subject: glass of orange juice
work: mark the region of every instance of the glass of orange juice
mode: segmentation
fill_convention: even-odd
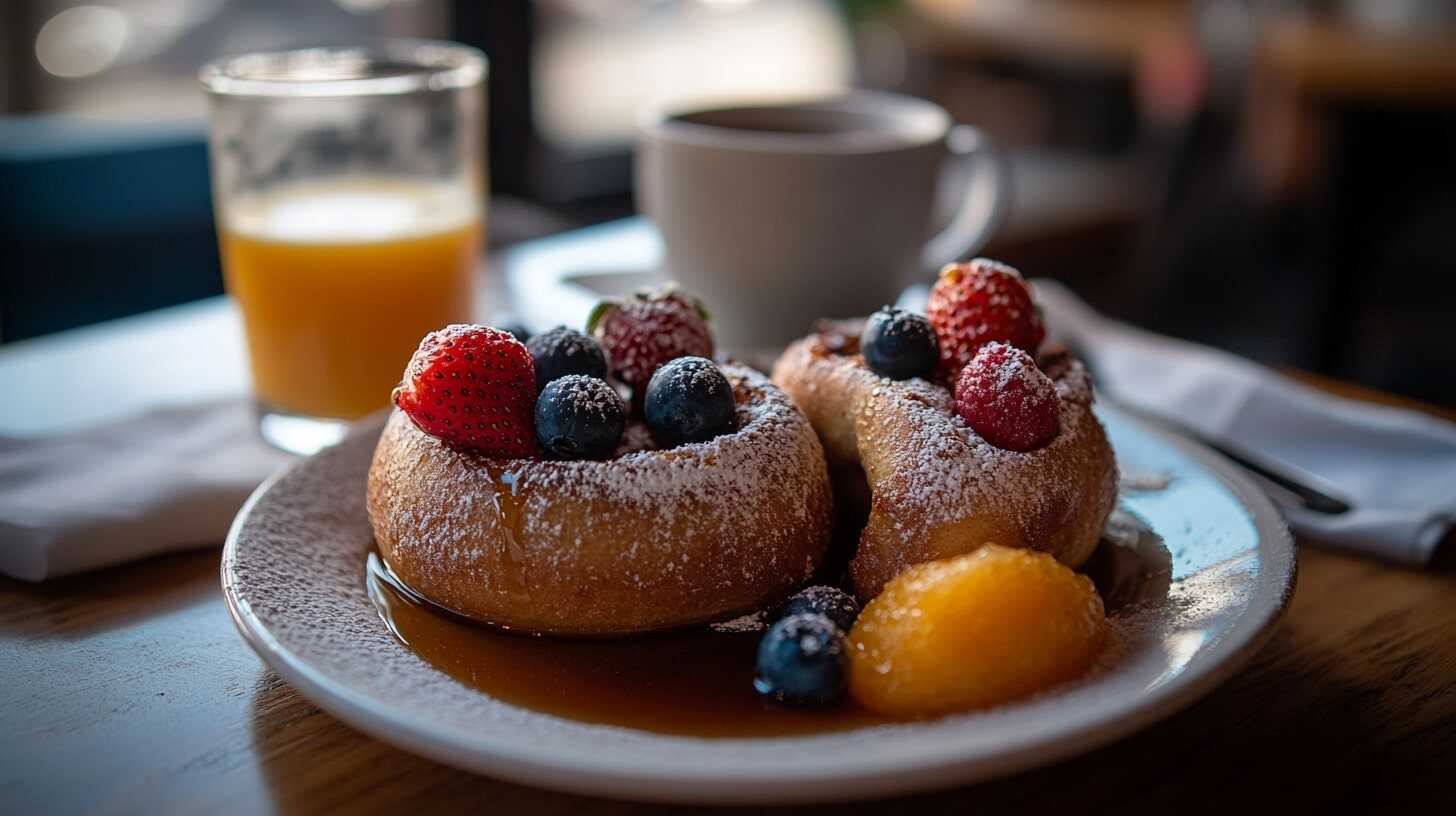
[[[214,200],[226,286],[243,318],[262,436],[277,447],[306,454],[339,439],[347,422],[386,406],[405,365],[424,333],[453,322],[469,322],[474,312],[474,282],[482,241],[487,183],[482,162],[485,58],[478,50],[445,42],[401,41],[360,48],[325,48],[234,57],[207,65],[200,76],[210,98],[210,156]]]

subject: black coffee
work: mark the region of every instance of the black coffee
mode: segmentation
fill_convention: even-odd
[[[724,129],[781,134],[826,135],[887,130],[886,123],[882,117],[850,111],[802,107],[735,107],[685,113],[672,117],[671,121]]]

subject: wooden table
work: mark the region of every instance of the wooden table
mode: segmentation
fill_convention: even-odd
[[[218,551],[208,550],[157,559],[37,586],[0,578],[0,813],[137,812],[156,813],[380,811],[547,813],[650,813],[674,809],[561,795],[477,777],[404,753],[351,730],[303,699],[260,662],[233,629],[218,589]],[[1236,812],[1268,804],[1285,813],[1384,810],[1456,804],[1456,582],[1450,565],[1420,572],[1304,546],[1294,606],[1274,638],[1245,671],[1193,707],[1146,731],[1089,755],[996,782],[922,797],[834,808],[832,812],[960,813],[1015,809],[1022,812]],[[158,338],[195,339],[233,324],[227,302],[215,301],[148,318],[0,350],[0,385],[15,401],[0,414],[0,432],[43,431],[45,422],[23,411],[87,386],[64,377],[38,380],[42,365],[79,365],[111,350],[143,348]],[[236,359],[226,371],[213,371],[202,390],[224,392],[243,383]],[[147,397],[117,396],[133,409],[146,399],[172,399],[184,386]],[[64,426],[85,420],[72,410],[51,423]],[[24,396],[11,389],[24,381],[41,393]],[[172,370],[186,370],[197,361],[181,358]]]

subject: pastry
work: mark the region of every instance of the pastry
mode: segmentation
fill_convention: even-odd
[[[499,627],[531,633],[594,637],[617,636],[709,623],[775,605],[804,583],[820,564],[828,544],[832,500],[822,448],[808,420],[768,378],[744,366],[681,355],[657,367],[641,398],[650,424],[628,417],[627,405],[601,378],[569,373],[536,392],[536,361],[515,338],[485,327],[461,326],[430,335],[412,361],[376,450],[368,478],[367,508],[382,559],[409,589],[448,611]],[[581,341],[558,336],[541,348],[575,349]],[[621,355],[639,366],[641,355]],[[543,359],[540,368],[561,368]],[[628,333],[617,325],[617,342]]]
[[[1055,391],[1050,439],[1027,451],[999,447],[974,428],[958,413],[956,397],[948,387],[923,377],[896,379],[871,371],[859,346],[863,322],[824,323],[817,332],[790,345],[774,367],[773,378],[806,413],[823,443],[832,469],[852,464],[861,467],[870,492],[868,518],[849,566],[854,588],[862,600],[873,599],[890,579],[911,565],[966,553],[988,542],[1045,551],[1072,568],[1081,565],[1094,550],[1116,498],[1117,470],[1111,447],[1092,410],[1093,392],[1085,368],[1064,350],[1041,354],[1035,365]],[[923,374],[956,369],[945,357],[946,348],[961,345],[952,336],[927,356]],[[954,331],[983,329],[992,320],[941,320]],[[1033,332],[1021,332],[1031,346],[1041,342],[1039,322]],[[973,344],[964,353],[981,353],[987,343]],[[1015,348],[990,341],[1004,352]]]

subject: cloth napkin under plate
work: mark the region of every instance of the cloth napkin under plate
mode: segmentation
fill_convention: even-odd
[[[1250,361],[1219,350],[1143,331],[1101,316],[1066,287],[1051,280],[1034,281],[1052,338],[1070,344],[1086,357],[1098,388],[1117,402],[1191,430],[1234,451],[1256,453],[1259,458],[1294,466],[1323,478],[1354,506],[1334,515],[1288,505],[1282,507],[1292,528],[1321,542],[1403,563],[1424,564],[1456,520],[1456,424],[1412,411],[1343,398],[1306,386]]]
[[[239,507],[260,482],[294,458],[268,446],[258,435],[250,401],[239,398],[162,409],[80,432],[42,438],[0,438],[0,572],[26,581],[39,581],[166,552],[221,543]]]

